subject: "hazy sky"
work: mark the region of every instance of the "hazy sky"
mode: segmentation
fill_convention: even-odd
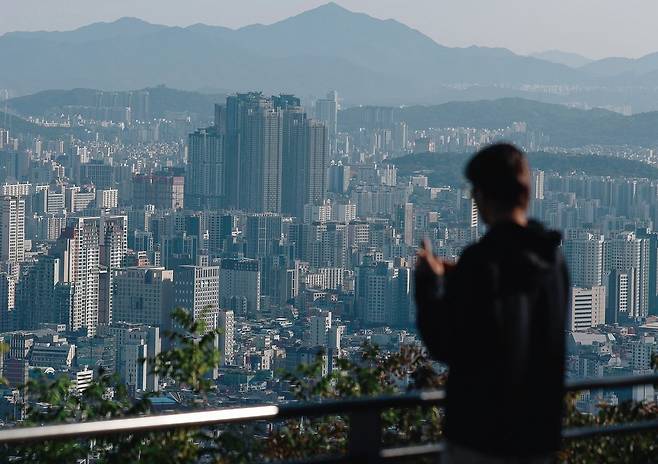
[[[610,56],[626,56],[635,57],[658,51],[658,29],[655,24],[658,13],[658,1],[651,0],[356,0],[337,0],[339,4],[351,10],[365,12],[378,18],[394,18],[425,33],[440,43],[450,46],[484,45],[505,47],[521,54],[552,49],[576,52],[595,58]],[[199,22],[236,28],[251,23],[271,23],[327,2],[320,0],[5,0],[0,2],[0,34],[16,30],[66,30],[97,21],[110,21],[123,16],[134,16],[155,23],[184,26]]]

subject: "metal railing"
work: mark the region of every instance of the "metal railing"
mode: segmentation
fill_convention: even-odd
[[[0,444],[24,444],[37,441],[75,439],[182,428],[198,428],[214,425],[260,421],[276,421],[293,418],[338,415],[347,415],[350,421],[346,455],[313,461],[317,463],[349,462],[379,463],[441,454],[443,447],[441,443],[437,443],[391,448],[382,447],[381,413],[387,409],[402,409],[420,406],[427,407],[441,405],[446,399],[444,390],[438,390],[391,396],[385,396],[316,402],[206,410],[194,412],[167,414],[79,423],[51,425],[0,430]],[[643,385],[658,385],[658,374],[612,377],[572,381],[567,381],[566,392],[622,388]],[[641,422],[636,422],[597,427],[582,427],[565,429],[563,434],[566,439],[581,439],[599,435],[636,433],[654,430],[658,431],[658,420],[648,420]]]

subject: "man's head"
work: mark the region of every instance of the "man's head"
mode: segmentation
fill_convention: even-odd
[[[466,168],[465,175],[472,185],[473,189],[473,195],[483,220],[490,225],[501,220],[525,217],[529,205],[531,185],[531,175],[526,157],[520,150],[511,144],[499,143],[490,146],[480,151],[471,159]]]

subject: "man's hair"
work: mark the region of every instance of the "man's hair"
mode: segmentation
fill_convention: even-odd
[[[478,190],[497,207],[502,210],[510,210],[518,206],[522,206],[530,193],[530,185],[526,175],[528,167],[526,158],[522,151],[513,145],[505,143],[498,143],[487,147],[476,153],[466,166],[465,173],[466,178],[472,183],[474,189]]]

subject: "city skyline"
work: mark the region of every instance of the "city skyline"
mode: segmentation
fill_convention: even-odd
[[[652,20],[658,13],[658,5],[634,0],[620,12],[617,3],[611,0],[597,1],[589,0],[576,3],[560,0],[549,5],[539,1],[506,0],[496,3],[477,0],[456,3],[415,0],[407,2],[360,0],[338,0],[338,5],[356,12],[362,12],[379,19],[393,19],[420,31],[442,45],[453,47],[479,46],[508,48],[518,54],[527,55],[553,50],[580,54],[590,59],[613,57],[637,58],[658,51],[654,46]],[[43,4],[37,0],[28,0],[6,6],[0,19],[0,35],[15,31],[70,30],[99,22],[111,22],[123,17],[135,17],[151,23],[184,27],[199,23],[228,27],[234,29],[256,24],[272,24],[327,3],[325,0],[286,0],[273,6],[262,0],[250,0],[245,2],[198,0],[183,5],[169,0],[161,1],[143,0],[137,4],[123,0],[109,3],[76,1]],[[506,28],[497,27],[504,22]]]

